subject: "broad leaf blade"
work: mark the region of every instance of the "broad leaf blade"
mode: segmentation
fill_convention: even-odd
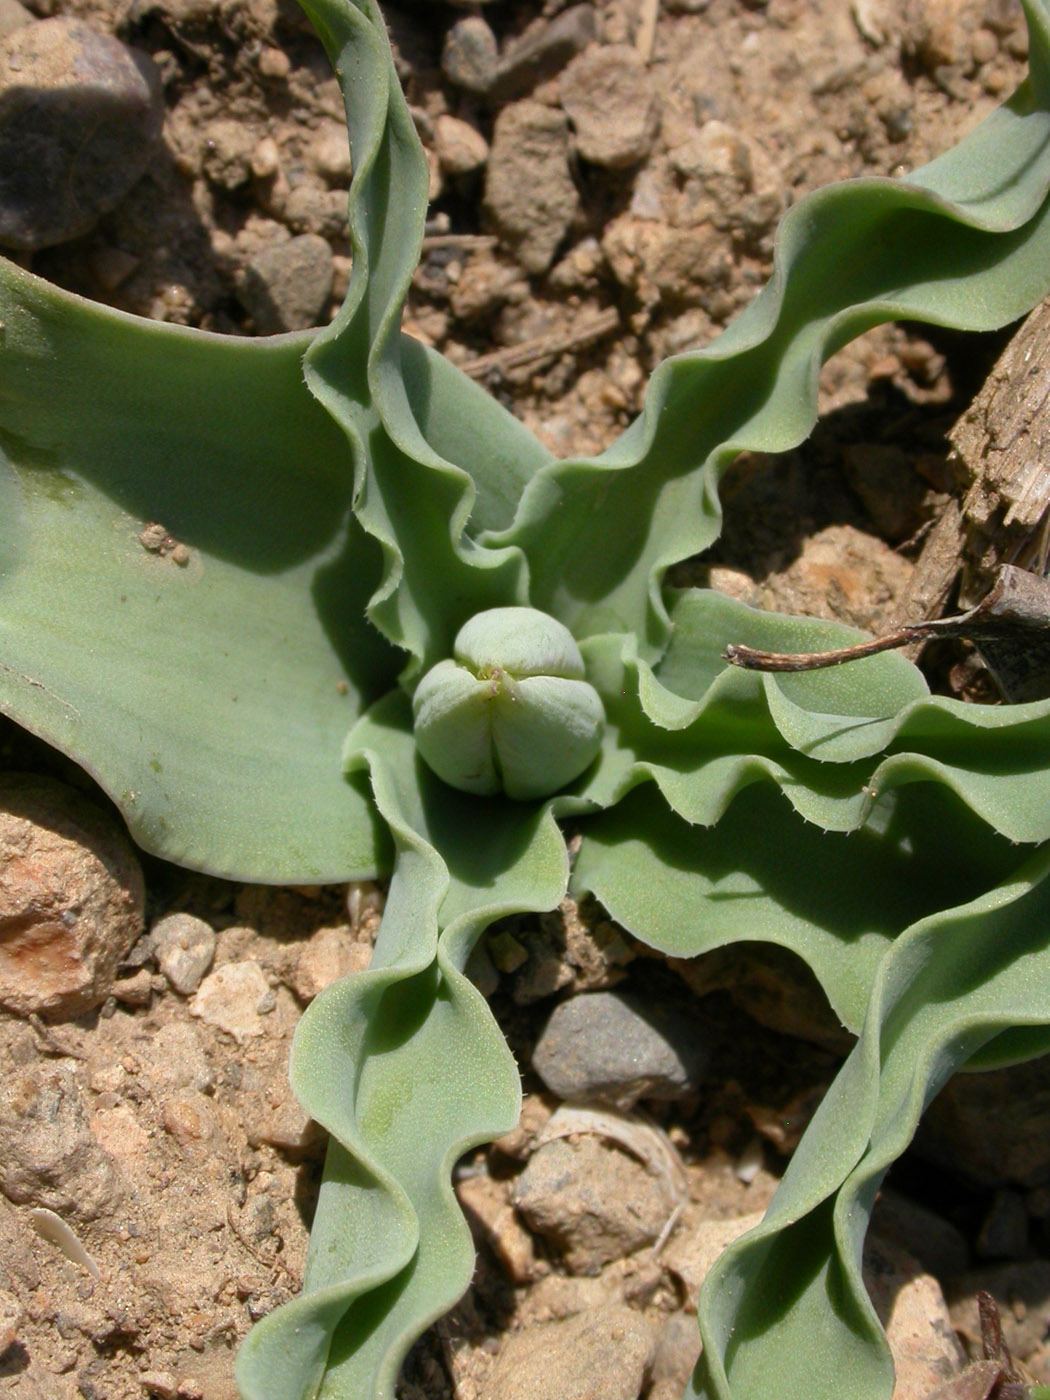
[[[350,470],[344,441],[302,384],[300,359],[309,341],[301,335],[254,342],[142,321],[84,302],[0,262],[0,316],[5,328],[0,358],[0,707],[89,769],[120,806],[138,843],[182,864],[241,878],[276,882],[334,880],[376,871],[386,849],[366,797],[342,778],[338,759],[345,733],[362,708],[391,684],[397,657],[363,621],[363,603],[379,579],[377,551],[350,515]],[[189,551],[186,565],[145,548],[138,537],[149,522],[159,523]]]
[[[916,920],[994,888],[1026,858],[1010,841],[995,835],[948,793],[931,785],[909,787],[880,804],[865,828],[850,834],[829,833],[801,819],[771,783],[756,783],[737,796],[716,827],[693,827],[672,812],[652,783],[639,787],[612,810],[587,821],[573,873],[573,890],[593,892],[615,919],[650,946],[677,958],[695,957],[727,944],[744,941],[771,942],[791,950],[811,967],[841,1022],[855,1034],[860,1031],[879,966],[896,937]]]

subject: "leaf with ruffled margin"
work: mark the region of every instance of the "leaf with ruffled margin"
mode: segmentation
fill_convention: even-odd
[[[333,1136],[313,1226],[303,1294],[256,1326],[239,1355],[237,1377],[246,1400],[309,1396],[392,1399],[399,1366],[412,1340],[457,1300],[468,1284],[475,1264],[470,1235],[449,1186],[450,1170],[462,1152],[515,1126],[520,1106],[520,1085],[513,1058],[485,1002],[461,972],[475,941],[493,920],[509,912],[549,909],[561,898],[569,871],[565,845],[548,807],[453,794],[424,767],[415,750],[408,701],[397,693],[374,709],[353,734],[349,761],[370,768],[378,808],[395,836],[397,862],[370,970],[323,991],[300,1023],[293,1050],[292,1085],[308,1110]]]
[[[470,433],[442,434],[439,414],[419,412],[428,397],[418,354],[406,364],[399,332],[402,306],[420,253],[429,171],[392,63],[381,16],[370,0],[308,0],[305,8],[318,29],[342,85],[354,168],[349,207],[353,262],[346,302],[331,326],[319,333],[304,362],[307,384],[345,431],[355,455],[355,511],[364,528],[382,545],[384,581],[369,605],[368,616],[388,637],[411,653],[407,680],[450,654],[454,635],[465,621],[484,608],[528,602],[524,556],[515,547],[489,548],[477,543],[481,533],[507,521],[530,474],[551,458],[523,428],[498,430],[492,413]],[[476,385],[463,389],[455,420],[464,425],[471,405],[488,398]],[[458,453],[456,462],[442,455],[440,447]]]
[[[845,1384],[852,1400],[889,1400],[894,1386],[889,1350],[861,1280],[860,1264],[864,1233],[882,1176],[911,1139],[921,1112],[954,1071],[978,1056],[985,1064],[1006,1063],[1016,1054],[1020,1027],[1026,1056],[1050,1050],[1050,851],[1043,850],[999,888],[963,907],[929,917],[901,934],[878,970],[862,1035],[806,1132],[762,1225],[728,1250],[713,1268],[700,1295],[700,1317],[704,1351],[688,1395],[695,1400],[733,1400],[769,1394],[788,1400],[840,1400]]]
[[[532,570],[531,603],[568,623],[578,637],[610,632],[634,633],[646,660],[658,659],[670,633],[660,589],[666,567],[707,548],[717,536],[721,515],[716,485],[740,449],[783,451],[800,443],[815,425],[818,365],[847,341],[882,321],[905,318],[972,330],[994,328],[1017,318],[1045,295],[1050,232],[1046,193],[1050,177],[1050,17],[1044,0],[1025,0],[1032,54],[1030,79],[1018,93],[952,150],[905,180],[866,178],[836,184],[803,198],[783,219],[776,240],[774,273],[770,283],[729,328],[706,348],[665,361],[653,375],[642,416],[599,459],[560,461],[541,468],[527,485],[513,527],[481,536],[488,543],[522,547]],[[601,542],[595,551],[578,546],[583,537]]]

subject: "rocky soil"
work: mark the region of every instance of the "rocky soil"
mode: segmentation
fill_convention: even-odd
[[[1006,94],[1024,72],[1025,32],[1014,0],[478,0],[477,5],[386,4],[399,68],[430,163],[432,207],[406,325],[500,395],[559,454],[601,450],[639,409],[648,375],[663,356],[708,342],[769,276],[775,222],[793,199],[830,179],[911,168],[944,147]],[[137,855],[102,795],[74,767],[0,720],[0,1213],[0,1392],[17,1400],[233,1400],[232,1356],[251,1322],[297,1290],[324,1145],[285,1084],[289,1039],[305,1004],[337,975],[366,966],[384,900],[381,888],[267,890],[191,875]],[[412,1352],[401,1387],[404,1400],[674,1400],[695,1358],[695,1293],[717,1251],[756,1220],[846,1046],[818,992],[793,960],[742,950],[679,966],[651,956],[592,906],[491,930],[472,971],[495,1005],[526,1077],[521,1127],[459,1165],[456,1188],[477,1236],[480,1263],[470,1295]],[[143,315],[226,332],[261,335],[326,322],[344,294],[350,262],[343,220],[350,165],[338,91],[317,41],[289,0],[0,0],[0,247],[27,267],[85,295]],[[823,422],[810,445],[786,456],[742,458],[725,484],[726,532],[715,553],[682,571],[750,602],[877,627],[894,620],[922,539],[954,486],[944,438],[1002,341],[966,342],[899,327],[875,331],[842,353],[822,376]],[[878,1204],[867,1276],[899,1361],[898,1400],[927,1400],[977,1345],[976,1290],[999,1298],[1009,1345],[1036,1378],[1050,1383],[1050,1069],[1042,1063],[948,1086]],[[49,122],[29,156],[21,116],[29,93]],[[953,654],[937,683],[961,687],[966,667]]]

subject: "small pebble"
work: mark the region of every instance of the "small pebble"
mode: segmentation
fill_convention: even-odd
[[[206,977],[190,1004],[190,1014],[229,1034],[241,1045],[265,1034],[266,1028],[261,1016],[274,1008],[274,995],[258,962],[251,958],[241,962],[224,965]]]
[[[491,27],[479,16],[468,16],[452,25],[446,34],[441,61],[442,70],[450,83],[471,93],[481,94],[486,92],[495,78],[498,59],[497,41]]]
[[[283,80],[289,76],[291,69],[291,63],[289,57],[282,49],[274,47],[264,47],[259,54],[258,65],[260,75],[265,78],[276,80]]]
[[[251,173],[256,178],[262,180],[272,179],[278,172],[280,168],[280,152],[276,141],[271,136],[265,136],[257,143],[252,152],[250,162]]]
[[[366,969],[371,957],[371,945],[366,941],[357,941],[350,927],[341,925],[319,928],[303,947],[291,982],[296,995],[304,1003],[310,1001],[326,987],[343,977]]]
[[[217,940],[214,930],[203,920],[187,913],[174,913],[164,917],[155,924],[150,935],[158,966],[174,990],[184,996],[191,996],[196,992],[213,962]]]
[[[23,1309],[14,1294],[5,1289],[0,1289],[0,1358],[16,1339],[24,1317]]]
[[[546,271],[579,210],[579,197],[570,173],[568,123],[563,113],[536,102],[524,101],[505,107],[496,120],[486,173],[484,203],[502,238],[525,270],[536,275]]]
[[[103,1149],[89,1125],[83,1094],[71,1070],[52,1061],[41,1061],[8,1074],[0,1083],[0,1190],[12,1203],[47,1207],[69,1221],[113,1217],[123,1193],[121,1181],[112,1157]]]
[[[533,1155],[513,1188],[515,1205],[528,1226],[559,1249],[571,1274],[596,1275],[604,1266],[657,1240],[677,1204],[672,1182],[654,1174],[632,1156],[594,1135],[581,1135],[576,1143],[562,1137],[544,1144]]]
[[[352,172],[351,152],[345,127],[332,122],[322,127],[308,149],[306,159],[309,165],[331,185],[348,186]]]
[[[241,122],[231,118],[223,118],[211,122],[205,130],[201,153],[201,167],[208,180],[221,188],[232,191],[246,184],[252,172],[253,138],[251,131]]]
[[[159,77],[151,59],[74,18],[54,17],[19,27],[0,42],[0,245],[28,251],[62,243],[89,231],[101,215],[117,207],[151,162],[162,125],[164,108]]]
[[[480,1392],[480,1400],[581,1400],[601,1395],[602,1400],[637,1400],[656,1345],[653,1325],[643,1314],[618,1302],[551,1322],[533,1323],[507,1336],[492,1372]]]
[[[138,1382],[150,1400],[177,1400],[178,1394],[178,1384],[176,1378],[171,1372],[163,1371],[151,1371],[141,1373]]]
[[[578,152],[584,159],[600,166],[615,169],[637,165],[650,153],[658,130],[660,112],[657,91],[648,69],[633,48],[624,44],[590,48],[572,61],[561,76],[559,87],[561,104],[573,124]]]
[[[436,155],[443,171],[452,176],[460,176],[470,174],[482,168],[488,159],[489,144],[478,130],[461,119],[443,113],[436,120],[434,138]]]
[[[661,1330],[652,1365],[651,1384],[646,1400],[681,1400],[699,1356],[700,1340],[696,1317],[693,1312],[677,1312],[668,1317]]]
[[[491,89],[491,95],[503,102],[529,93],[542,82],[555,76],[578,54],[583,52],[597,38],[597,24],[594,4],[586,3],[572,6],[550,19],[541,18],[508,46],[501,57]]]

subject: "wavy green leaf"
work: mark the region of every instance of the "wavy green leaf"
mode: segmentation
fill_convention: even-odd
[[[951,1075],[998,1036],[1014,1027],[1029,1028],[1028,1053],[1050,1050],[1050,852],[1044,849],[1009,881],[968,905],[929,917],[900,936],[878,970],[862,1035],[814,1118],[761,1225],[728,1250],[716,1264],[702,1290],[699,1313],[705,1349],[688,1395],[695,1400],[733,1400],[773,1394],[786,1400],[839,1400],[847,1383],[851,1400],[889,1400],[894,1386],[888,1348],[861,1280],[860,1259],[865,1229],[882,1175],[911,1139],[922,1110]]]
[[[1025,11],[1032,29],[1033,80],[951,151],[905,179],[856,179],[822,189],[799,201],[783,219],[777,237],[773,278],[756,300],[709,347],[665,361],[652,376],[643,415],[598,459],[561,461],[540,469],[526,487],[513,528],[483,536],[487,543],[522,547],[532,570],[531,602],[571,625],[578,637],[615,631],[637,634],[644,659],[655,662],[668,641],[669,626],[660,588],[667,567],[708,547],[717,536],[721,516],[716,486],[739,450],[784,451],[804,440],[816,422],[816,385],[820,363],[849,340],[882,321],[906,318],[965,329],[990,329],[1016,319],[1045,295],[1050,242],[1050,124],[1045,77],[1047,12],[1044,0],[1027,0]],[[584,535],[602,541],[596,553],[577,547]]]
[[[513,1058],[484,1000],[461,971],[479,934],[502,914],[554,908],[565,891],[568,867],[564,843],[547,807],[453,794],[423,767],[415,749],[407,700],[395,693],[365,716],[350,738],[348,762],[371,769],[377,805],[395,836],[398,858],[370,971],[327,988],[310,1006],[296,1030],[292,1074],[296,1094],[332,1137],[312,1234],[303,1294],[254,1329],[238,1358],[238,1383],[246,1400],[283,1400],[295,1396],[392,1398],[399,1366],[415,1336],[456,1302],[468,1284],[475,1262],[470,1236],[449,1185],[450,1170],[463,1151],[514,1126],[520,1105],[520,1086]]]
[[[346,302],[331,326],[319,333],[303,362],[308,385],[347,435],[355,461],[355,511],[363,526],[382,546],[385,575],[368,608],[369,617],[389,638],[412,654],[409,678],[448,655],[456,631],[473,614],[489,607],[528,602],[525,562],[517,548],[484,548],[467,531],[471,518],[487,523],[505,518],[533,468],[550,459],[529,435],[489,409],[474,426],[491,434],[493,452],[474,480],[464,466],[480,466],[488,439],[479,440],[460,465],[444,458],[435,444],[461,450],[469,438],[470,409],[481,401],[478,387],[449,386],[448,399],[456,398],[455,429],[443,429],[425,381],[434,364],[417,353],[404,356],[400,328],[402,305],[419,256],[429,180],[424,155],[393,69],[383,20],[371,0],[308,0],[304,7],[318,29],[342,86],[354,169],[349,208],[353,266]],[[478,484],[486,488],[479,503]]]
[[[760,781],[738,795],[716,826],[693,827],[669,809],[653,784],[642,785],[611,810],[586,822],[571,884],[575,893],[592,892],[616,920],[648,945],[676,958],[694,957],[733,942],[769,942],[792,950],[811,967],[844,1027],[859,1034],[878,969],[894,940],[918,919],[980,895],[1000,883],[1027,858],[1011,842],[989,830],[948,793],[930,784],[906,788],[879,803],[865,826],[851,834],[830,833],[800,819],[771,783]]]

